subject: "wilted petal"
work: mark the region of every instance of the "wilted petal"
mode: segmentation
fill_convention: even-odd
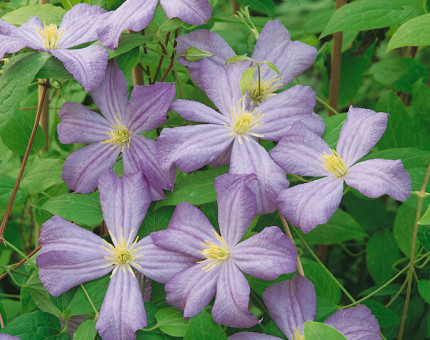
[[[356,307],[344,310],[339,310],[329,317],[325,322],[327,324],[337,329],[349,340],[381,340],[380,329],[377,319],[375,317],[367,307],[363,305],[360,305]]]
[[[300,228],[303,232],[307,233],[316,227],[317,225],[326,223],[338,208],[342,198],[343,192],[343,180],[333,176],[329,176],[311,182],[297,185],[281,192],[278,197],[277,201],[281,214],[296,227]]]
[[[53,296],[57,296],[82,283],[99,278],[107,274],[112,270],[112,266],[104,267],[111,262],[105,259],[106,251],[101,247],[106,245],[102,238],[65,220],[59,216],[54,216],[42,225],[39,241],[42,245],[41,251],[37,258],[36,262],[39,267],[39,277],[45,287]]]
[[[380,112],[380,113],[368,109],[356,108],[350,106],[347,116],[347,118],[341,130],[336,150],[342,158],[347,166],[350,166],[369,152],[377,143],[385,131],[387,126],[388,114]]]
[[[289,83],[311,66],[314,62],[318,51],[313,47],[298,41],[291,41],[290,32],[277,20],[272,21],[268,21],[261,32],[254,49],[252,58],[258,61],[270,61],[275,65],[281,74],[281,82],[285,85]],[[267,67],[262,67],[262,78],[276,76],[276,73],[272,71]]]
[[[141,289],[136,278],[127,271],[123,272],[120,268],[111,279],[104,299],[96,325],[96,328],[104,340],[135,339],[135,332],[140,329],[146,326],[147,321]]]
[[[135,86],[131,94],[127,109],[127,113],[126,124],[129,130],[136,132],[148,131],[156,128],[167,121],[166,113],[174,98],[175,94],[175,87],[173,83],[157,83],[153,85],[139,86]]]
[[[315,93],[310,87],[305,87],[297,85],[289,89],[267,99],[263,103],[259,105],[257,111],[261,111],[264,115],[262,119],[264,123],[253,130],[254,133],[262,134],[264,139],[277,141],[287,134],[294,122],[300,121],[314,132],[320,136],[324,132],[325,126],[322,119],[318,116],[311,113],[316,102]]]
[[[387,194],[397,200],[403,201],[407,200],[411,192],[411,180],[409,175],[404,168],[401,160],[371,159],[354,165],[348,169],[348,173],[344,178],[345,182],[350,186],[356,189],[366,196],[372,198],[378,197],[384,194]]]
[[[275,336],[258,333],[250,332],[238,332],[228,337],[228,340],[280,340],[281,338]]]
[[[100,46],[92,45],[85,48],[69,50],[49,50],[53,55],[61,61],[63,62],[64,66],[84,88],[86,92],[94,90],[100,83],[103,79],[108,59],[108,53],[106,49]]]
[[[306,321],[313,321],[316,313],[316,295],[314,287],[311,281],[304,277],[296,274],[291,281],[284,281],[273,285],[266,289],[262,296],[265,304],[268,309],[270,315],[276,324],[287,337],[291,338],[294,333],[294,328],[298,330],[303,336],[303,326]]]
[[[123,234],[125,241],[129,238],[133,240],[145,216],[151,201],[148,185],[140,173],[125,176],[120,178],[111,170],[107,170],[100,176],[98,184],[99,188],[101,206],[104,219],[108,229],[118,241],[120,237],[120,230],[123,229]]]
[[[128,86],[122,71],[118,67],[117,61],[113,60],[108,63],[106,69],[103,80],[100,83],[91,93],[92,98],[102,113],[110,123],[116,126],[118,124],[115,118],[116,115],[120,122],[124,124],[126,117],[124,117],[127,108]]]
[[[257,213],[270,213],[276,210],[276,205],[275,200],[279,192],[288,187],[288,182],[284,171],[274,162],[265,149],[254,140],[250,139],[249,141],[245,141],[241,144],[236,140],[233,146],[230,168],[230,173],[241,174],[249,174],[253,173],[257,175],[259,185],[256,189],[257,205]]]
[[[217,285],[217,290],[214,305],[212,309],[212,314],[215,321],[219,324],[226,325],[230,327],[244,328],[248,328],[253,326],[259,322],[257,318],[252,313],[248,312],[250,289],[249,285],[245,277],[233,262],[234,261],[227,261],[222,266]]]
[[[229,134],[231,130],[223,126],[212,124],[185,126],[175,128],[163,129],[157,140],[157,155],[163,168],[169,168],[174,162],[183,172],[189,172],[194,171],[211,162],[218,158],[229,146],[233,141],[234,137]]]
[[[78,103],[72,102],[67,102],[62,105],[59,116],[62,121],[57,126],[58,137],[61,143],[66,144],[99,142],[108,139],[108,135],[106,133],[112,129],[108,121],[102,116],[88,109],[84,106]]]
[[[225,174],[214,179],[214,185],[217,193],[218,213],[218,218],[221,236],[225,239],[230,248],[237,244],[246,232],[253,219],[256,214],[256,198],[254,193],[250,188],[250,186],[256,187],[257,183],[255,174],[245,175]]]
[[[210,301],[214,296],[219,275],[222,265],[218,265],[208,272],[202,269],[207,265],[204,262],[193,266],[175,275],[169,280],[165,286],[166,296],[166,301],[170,304],[180,309],[184,309],[184,317],[191,317],[197,315]]]
[[[195,122],[210,123],[219,125],[223,125],[228,123],[226,117],[205,105],[199,102],[187,100],[178,99],[173,102],[171,109],[177,111],[182,118]]]
[[[168,18],[172,18],[177,17],[183,21],[193,25],[200,25],[206,23],[210,19],[211,15],[211,7],[208,0],[178,0],[174,1],[168,0],[160,0],[161,5]]]
[[[274,148],[269,152],[271,156],[280,167],[289,173],[305,176],[313,176],[317,177],[331,175],[325,168],[321,160],[324,153],[330,154],[330,148],[326,142],[300,122],[296,122]]]
[[[88,193],[96,189],[99,176],[106,170],[112,168],[116,161],[120,152],[120,148],[112,148],[111,144],[101,143],[93,143],[75,151],[67,157],[63,165],[62,179],[71,190],[80,193]]]
[[[297,263],[297,251],[291,241],[279,228],[275,227],[267,227],[259,233],[236,245],[232,250],[232,259],[239,269],[244,272],[255,277],[267,280],[274,280],[281,274],[295,272]]]

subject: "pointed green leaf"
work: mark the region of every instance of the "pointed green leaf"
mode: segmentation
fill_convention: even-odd
[[[255,70],[254,67],[249,67],[244,71],[242,76],[240,80],[240,86],[242,97],[246,92],[251,86],[254,79],[255,74]]]
[[[2,17],[2,19],[12,24],[17,25],[22,25],[30,19],[35,16],[39,17],[40,20],[46,24],[55,24],[58,26],[61,22],[61,20],[66,11],[60,6],[55,6],[51,4],[46,4],[42,6],[34,4],[22,7],[16,10],[9,12]]]
[[[337,330],[331,326],[321,323],[311,321],[307,321],[304,325],[304,338],[307,340],[328,340],[326,339],[335,340],[346,340],[348,339],[344,336]]]
[[[173,307],[168,307],[160,310],[155,313],[155,315],[157,322],[157,327],[163,332],[169,335],[177,337],[184,337],[186,333],[187,325],[188,321],[183,318],[183,312]]]
[[[395,31],[388,44],[387,48],[387,52],[388,52],[396,48],[408,46],[423,46],[430,45],[430,13],[429,13],[414,18],[408,21]]]

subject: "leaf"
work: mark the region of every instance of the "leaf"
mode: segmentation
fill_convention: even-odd
[[[412,236],[415,221],[416,209],[403,204],[398,210],[395,217],[393,233],[398,246],[400,249],[406,256],[408,258],[410,257]],[[417,253],[419,247],[415,247]]]
[[[73,336],[73,340],[94,340],[97,334],[97,330],[95,328],[96,324],[96,320],[85,320],[78,328],[74,333]]]
[[[185,333],[184,340],[227,340],[227,336],[221,326],[216,323],[211,316],[207,311],[203,309],[199,314],[189,319],[188,325]]]
[[[237,2],[244,6],[248,6],[252,9],[259,12],[263,13],[270,17],[274,17],[275,15],[275,5],[273,0],[237,0]]]
[[[307,321],[304,325],[304,338],[307,340],[328,340],[326,339],[335,340],[347,340],[347,338],[343,336],[340,332],[331,326],[321,323],[311,321]]]
[[[417,235],[418,237],[419,242],[421,243],[427,252],[429,252],[430,250],[430,226],[428,225],[424,225],[426,226],[419,226]]]
[[[127,52],[128,52],[136,47],[141,45],[144,43],[152,41],[154,37],[153,35],[144,35],[136,33],[131,33],[129,34],[123,34],[120,36],[119,43],[118,47],[113,51],[109,51],[109,59],[115,58]]]
[[[412,98],[412,105],[414,109],[415,113],[416,127],[422,127],[423,133],[418,132],[419,136],[428,139],[428,134],[430,134],[430,104],[429,100],[430,94],[430,87],[429,87],[421,81],[416,83],[413,89]],[[417,133],[417,130],[412,132]]]
[[[396,48],[408,46],[421,46],[430,45],[430,14],[425,14],[414,18],[408,21],[395,31],[388,44],[387,48],[387,52],[388,52]]]
[[[337,306],[329,301],[321,297],[317,297],[317,309],[315,317],[315,321],[319,321],[320,322],[324,321],[332,314],[337,311]]]
[[[235,55],[237,56],[232,56],[234,57],[229,58],[225,61],[225,65],[229,64],[229,63],[241,61],[245,60],[249,60],[254,61],[251,58],[244,55]]]
[[[421,150],[414,148],[394,148],[375,152],[373,152],[361,159],[361,161],[380,158],[385,159],[394,159],[392,160],[401,159],[405,169],[416,168],[426,166],[430,163],[430,152]]]
[[[85,0],[61,0],[61,3],[63,7],[65,10],[69,10],[74,6],[84,1]]]
[[[4,73],[0,78],[0,131],[2,131],[7,122],[14,113],[16,108],[26,93],[28,86],[33,80],[39,70],[50,56],[48,53],[30,52],[12,57],[9,62],[4,68]]]
[[[15,184],[15,179],[5,176],[0,176],[0,209],[6,209],[7,206],[11,197],[12,192]],[[19,205],[25,202],[28,196],[27,193],[20,189],[19,189],[15,198],[14,205]]]
[[[183,318],[183,312],[173,307],[168,307],[160,310],[155,313],[155,316],[157,320],[157,327],[163,332],[169,335],[177,337],[184,337],[186,333],[187,325],[188,321]]]
[[[320,39],[330,34],[341,31],[361,31],[388,27],[396,24],[404,20],[411,12],[411,10],[406,10],[399,4],[391,0],[362,0],[345,5],[336,10],[321,35]]]
[[[346,113],[341,113],[343,114],[336,115],[329,117],[323,119],[324,123],[326,126],[325,131],[322,137],[327,143],[331,148],[335,149],[337,144],[337,141],[339,137],[339,134],[347,116]]]
[[[66,11],[60,6],[55,6],[51,4],[46,4],[42,6],[38,5],[32,5],[24,6],[16,10],[9,12],[2,17],[2,19],[12,24],[17,25],[22,25],[30,19],[35,16],[39,17],[40,20],[46,24],[54,24],[58,26],[61,22],[61,20]]]
[[[250,88],[253,82],[255,74],[255,70],[254,67],[250,67],[246,69],[245,69],[239,83],[241,91],[242,96],[244,95],[246,91]]]
[[[362,303],[365,305],[371,310],[372,314],[376,317],[381,328],[387,327],[389,326],[398,324],[400,321],[400,317],[395,313],[391,310],[380,303],[373,300],[367,300]]]
[[[274,64],[269,61],[265,61],[264,63],[273,71],[279,76],[280,79],[281,77],[281,75],[278,69]]]
[[[420,191],[423,184],[424,179],[426,171],[426,168],[422,167],[420,168],[409,168],[407,171],[411,178],[411,191],[416,192]],[[418,206],[418,196],[415,194],[411,194],[410,196],[403,204],[416,210]],[[428,207],[430,203],[430,196],[425,197],[423,202],[422,211],[425,211]],[[425,191],[430,193],[430,182],[428,182]]]
[[[183,202],[187,202],[194,205],[197,205],[216,201],[216,193],[213,184],[215,178],[227,172],[228,166],[223,166],[221,167],[213,168],[184,175],[184,178],[176,183],[174,191],[166,193],[167,198],[156,203],[155,210],[163,206],[176,205]]]
[[[83,194],[65,194],[60,196],[54,197],[50,199],[42,205],[42,209],[47,211],[54,215],[58,215],[69,221],[73,221],[80,224],[84,224],[90,226],[95,226],[100,224],[103,219],[99,198],[99,194],[97,193]]]
[[[62,170],[62,166],[64,161],[60,159],[36,159],[27,165],[21,183],[21,187],[30,193],[30,194],[42,192],[46,189],[53,185],[63,183],[61,176]]]
[[[69,80],[74,79],[73,75],[66,70],[62,62],[58,59],[50,55],[46,62],[36,75],[36,78],[47,79],[52,78],[56,79]]]
[[[124,74],[130,73],[134,67],[138,64],[140,57],[140,51],[139,47],[135,47],[129,51],[122,54],[117,58],[118,64],[119,67]]]
[[[427,304],[430,304],[430,281],[428,280],[423,279],[418,282],[418,290],[421,297],[425,300]]]
[[[148,210],[142,225],[138,233],[139,237],[142,238],[149,235],[152,231],[153,232],[160,230],[166,229],[173,213],[175,209],[175,206],[170,206],[162,207],[156,210],[151,206]]]
[[[421,217],[418,223],[422,225],[430,225],[430,206],[429,206],[426,211]]]

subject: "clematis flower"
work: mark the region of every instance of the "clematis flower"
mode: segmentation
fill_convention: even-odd
[[[54,24],[46,25],[37,17],[33,17],[26,23],[19,28],[0,19],[0,39],[2,43],[0,46],[0,58],[3,58],[5,53],[14,53],[26,47],[36,50],[50,53],[64,64],[64,66],[83,87],[87,92],[95,89],[98,84],[102,81],[106,67],[108,58],[108,53],[106,49],[101,46],[92,45],[81,49],[70,49],[82,44],[98,40],[96,30],[100,23],[100,19],[106,11],[98,6],[93,6],[86,4],[77,4],[65,14],[59,27]]]
[[[170,251],[175,251],[181,256],[187,256],[194,264],[190,267],[177,273],[165,285],[166,301],[176,307],[184,310],[184,317],[191,317],[199,313],[210,301],[216,293],[212,314],[216,322],[232,327],[250,327],[259,322],[248,310],[250,287],[242,272],[267,280],[275,279],[281,274],[295,271],[297,254],[295,247],[287,236],[277,227],[268,227],[258,234],[240,242],[256,212],[256,202],[252,187],[256,185],[256,175],[238,175],[226,174],[216,178],[214,184],[217,191],[219,234],[200,210],[187,203],[182,203],[178,205],[166,230],[159,231],[151,234],[155,244]]]
[[[103,44],[111,49],[116,48],[122,31],[129,29],[133,31],[140,31],[146,27],[151,21],[157,6],[158,0],[126,0],[119,8],[111,12],[105,18],[106,24],[98,30],[100,39]],[[205,24],[211,16],[211,7],[208,0],[160,0],[161,5],[168,18],[172,18],[177,17],[183,21],[195,25]]]
[[[97,321],[96,328],[104,340],[124,340],[135,339],[135,331],[146,326],[147,321],[141,289],[135,274],[135,270],[156,281],[165,283],[180,268],[187,268],[190,263],[186,257],[161,249],[154,245],[150,235],[138,241],[136,235],[151,201],[148,185],[141,178],[140,174],[126,176],[121,179],[109,169],[100,177],[99,188],[101,205],[105,222],[113,243],[109,243],[100,237],[63,219],[59,216],[55,216],[43,224],[39,241],[42,245],[37,261],[40,280],[51,295],[57,296],[78,285],[101,277],[112,272],[110,282]]]
[[[175,100],[171,107],[187,120],[205,123],[204,125],[195,125],[164,129],[157,141],[157,153],[164,168],[170,168],[174,163],[184,172],[194,171],[209,163],[215,166],[230,163],[230,173],[243,174],[256,174],[258,178],[257,196],[258,213],[270,213],[277,209],[275,200],[280,190],[288,188],[288,183],[284,171],[273,161],[265,149],[258,142],[258,138],[274,141],[278,141],[295,121],[301,120],[317,133],[322,134],[324,126],[321,118],[311,113],[316,101],[314,91],[309,87],[297,85],[271,98],[252,108],[247,105],[247,98],[241,94],[239,79],[249,62],[239,62],[222,66],[207,57],[201,61],[201,80],[206,93],[220,111],[219,113],[201,103],[187,100]]]
[[[270,286],[263,294],[263,299],[273,320],[276,324],[289,340],[304,340],[304,335],[303,326],[306,321],[313,321],[315,317],[317,303],[315,290],[313,284],[307,278],[297,275],[290,281],[284,281]],[[349,340],[377,340],[381,339],[378,321],[368,308],[362,304],[356,307],[343,310],[339,310],[329,317],[324,323],[333,327],[343,334]],[[228,337],[229,340],[273,340],[282,338],[274,336],[249,332],[240,332]]]
[[[281,213],[293,224],[307,233],[320,224],[326,223],[337,209],[342,199],[344,182],[354,188],[367,197],[373,198],[386,194],[397,200],[404,201],[409,197],[411,189],[411,179],[400,160],[374,159],[356,163],[372,149],[385,131],[387,124],[388,114],[375,112],[367,109],[355,108],[351,106],[347,114],[347,119],[341,130],[337,144],[337,150],[330,149],[327,143],[301,123],[297,121],[290,130],[270,152],[273,159],[288,173],[306,176],[318,177],[323,176],[323,178],[284,190],[279,195],[277,201]]]
[[[155,141],[138,134],[158,127],[166,121],[166,112],[175,95],[175,86],[171,83],[158,83],[150,86],[135,86],[128,101],[128,87],[125,79],[115,61],[108,64],[104,79],[97,89],[91,92],[94,101],[101,111],[101,115],[89,110],[80,104],[72,102],[66,102],[62,107],[59,115],[62,121],[57,127],[59,139],[63,143],[92,143],[70,154],[63,165],[62,178],[68,187],[76,192],[87,193],[96,189],[99,176],[107,169],[111,169],[122,152],[124,174],[130,174],[141,170],[149,183],[153,200],[165,198],[162,189],[171,189],[174,181],[174,173],[162,170],[159,165],[155,155],[156,150]]]

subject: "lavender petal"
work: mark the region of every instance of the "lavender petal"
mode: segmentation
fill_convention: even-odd
[[[211,15],[211,7],[208,0],[179,0],[175,1],[165,0],[160,0],[161,5],[168,18],[172,18],[177,17],[183,21],[193,25],[200,25],[206,23],[210,19]]]
[[[173,102],[171,109],[177,111],[182,118],[195,122],[209,123],[213,124],[222,125],[229,123],[226,117],[205,105],[199,102],[187,100],[178,99]]]

